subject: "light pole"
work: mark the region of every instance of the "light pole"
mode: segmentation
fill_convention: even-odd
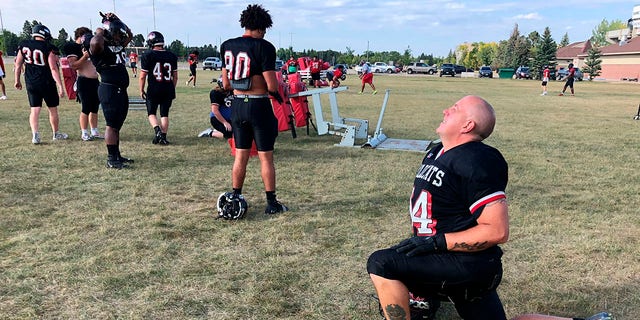
[[[153,22],[154,30],[156,30],[156,24],[155,7],[155,0],[153,0],[152,4],[153,12]]]

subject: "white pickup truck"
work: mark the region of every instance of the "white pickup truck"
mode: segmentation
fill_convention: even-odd
[[[375,62],[372,66],[371,64],[371,69],[373,73],[395,73],[396,71],[396,67],[392,65],[389,65],[383,62]]]

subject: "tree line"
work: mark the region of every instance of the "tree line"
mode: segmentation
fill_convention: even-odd
[[[294,51],[291,47],[277,49],[277,55],[281,60],[286,60],[290,57],[310,56],[317,56],[324,61],[334,64],[356,65],[362,60],[391,62],[396,65],[402,66],[418,60],[430,65],[446,63],[452,63],[462,65],[469,69],[477,69],[481,66],[490,66],[494,69],[505,68],[516,68],[520,66],[530,66],[533,76],[538,76],[545,65],[555,67],[557,49],[570,44],[567,32],[558,44],[555,40],[547,26],[541,34],[534,31],[525,36],[521,34],[516,23],[509,38],[501,41],[488,43],[478,42],[461,44],[454,50],[450,50],[447,56],[439,57],[424,53],[414,56],[410,46],[401,52],[397,51],[386,51],[378,52],[368,51],[358,54],[348,46],[344,52],[329,50],[306,49],[302,51]],[[606,37],[606,32],[625,28],[626,24],[619,20],[608,21],[605,19],[593,29],[591,40],[593,47],[589,52],[585,62],[587,66],[584,71],[590,74],[591,79],[599,74],[600,62],[599,48],[608,44]],[[22,33],[17,35],[7,30],[3,30],[0,45],[8,54],[15,55],[19,42],[31,38],[31,31],[33,26],[41,23],[34,20],[24,22]],[[218,47],[210,44],[194,47],[187,47],[179,40],[174,40],[165,48],[178,56],[184,58],[192,51],[197,50],[201,57],[215,56],[220,57]],[[73,36],[63,28],[58,31],[58,36],[52,39],[53,44],[61,49],[66,41],[74,41]],[[146,47],[146,38],[141,34],[135,34],[130,46],[135,47]]]

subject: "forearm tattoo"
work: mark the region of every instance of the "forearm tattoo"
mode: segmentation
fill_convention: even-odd
[[[388,320],[402,320],[406,319],[406,313],[404,309],[400,306],[396,304],[390,304],[385,307],[385,310],[387,314]]]
[[[483,250],[487,248],[487,241],[483,242],[477,242],[473,244],[469,244],[465,242],[455,243],[451,251],[455,251],[455,249],[460,249],[466,251],[470,251],[470,252]]]

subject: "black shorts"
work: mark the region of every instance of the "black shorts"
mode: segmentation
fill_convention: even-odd
[[[130,65],[131,68],[133,69],[137,68],[137,63],[135,62],[131,62]]]
[[[120,130],[128,114],[129,102],[126,88],[122,88],[112,85],[104,83],[100,83],[98,90],[98,94],[102,107],[106,125],[117,130]]]
[[[439,253],[408,257],[403,253],[398,253],[393,249],[385,249],[374,252],[369,258],[367,265],[367,272],[388,279],[398,280],[405,284],[411,293],[421,297],[427,297],[453,301],[460,316],[465,319],[488,319],[501,320],[506,318],[502,304],[496,292],[498,286],[502,279],[501,248],[493,247],[482,252],[474,253],[457,253],[453,252]]]
[[[77,82],[77,92],[82,108],[81,110],[83,114],[96,113],[98,112],[100,103],[98,95],[98,88],[100,83],[98,79],[95,79],[83,77],[78,77]]]
[[[192,76],[196,76],[197,66],[196,64],[191,64],[190,67],[190,73]]]
[[[311,73],[311,79],[314,80],[320,80],[320,73]]]
[[[226,128],[223,123],[222,123],[214,116],[215,117],[210,117],[210,122],[213,127],[213,128],[222,133],[225,139],[229,139],[233,137],[233,132],[231,131],[227,131]]]
[[[542,81],[541,85],[544,86],[546,86],[548,82],[546,81]]]
[[[169,117],[169,110],[172,104],[173,99],[155,99],[151,97],[147,96],[146,104],[147,110],[148,115],[156,115],[158,108],[160,109],[160,117]]]
[[[237,149],[250,149],[254,140],[258,151],[273,151],[276,138],[278,134],[278,124],[271,103],[270,98],[266,97],[262,98],[247,98],[235,97],[232,102],[232,122],[234,142]]]
[[[57,90],[56,83],[50,83],[46,85],[35,85],[31,86],[27,85],[26,90],[27,88],[28,99],[31,107],[41,107],[43,106],[42,102],[44,101],[49,108],[58,107],[60,102],[59,96]]]
[[[573,88],[574,80],[574,78],[569,78],[566,80],[565,87],[568,87]]]

